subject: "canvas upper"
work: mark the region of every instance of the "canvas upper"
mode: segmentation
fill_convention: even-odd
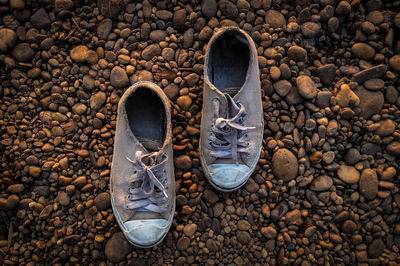
[[[118,114],[110,181],[112,206],[116,219],[127,239],[137,247],[150,247],[160,243],[169,230],[172,223],[175,206],[175,187],[173,161],[171,116],[169,106],[169,100],[161,89],[155,84],[148,82],[139,82],[127,89],[121,98],[118,107]]]
[[[254,170],[260,155],[263,133],[263,116],[257,52],[253,41],[247,33],[236,27],[226,27],[221,29],[213,35],[208,44],[205,61],[204,82],[200,145],[200,157],[204,173],[214,187],[223,191],[232,191],[244,185]]]

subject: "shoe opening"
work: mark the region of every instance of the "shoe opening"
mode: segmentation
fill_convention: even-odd
[[[233,97],[238,92],[245,82],[250,60],[250,46],[247,40],[240,32],[234,31],[227,31],[219,36],[210,47],[208,63],[208,77],[217,89],[232,96]]]
[[[135,136],[149,152],[160,150],[164,142],[166,133],[166,116],[164,104],[156,93],[145,87],[139,87],[128,98],[125,106],[130,128]]]

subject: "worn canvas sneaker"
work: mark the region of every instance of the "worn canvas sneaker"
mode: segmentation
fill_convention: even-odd
[[[203,105],[202,112],[200,144],[200,157],[204,173],[212,185],[217,189],[223,191],[232,191],[244,185],[252,173],[258,161],[260,155],[263,135],[263,117],[257,52],[253,41],[248,34],[236,27],[226,27],[215,33],[209,42],[206,55],[204,77]]]
[[[161,242],[168,232],[172,223],[175,207],[175,190],[172,143],[171,117],[168,98],[158,86],[149,82],[139,82],[130,87],[123,95],[119,103],[113,158],[111,170],[111,197],[112,207],[117,221],[126,237],[133,245],[144,248],[154,246]]]

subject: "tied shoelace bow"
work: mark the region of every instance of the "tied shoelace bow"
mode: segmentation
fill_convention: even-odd
[[[248,148],[249,144],[247,141],[248,137],[246,131],[250,129],[255,129],[255,127],[247,127],[243,125],[243,118],[245,115],[245,106],[234,101],[230,95],[226,94],[225,95],[229,102],[230,110],[227,111],[227,118],[219,117],[215,120],[215,125],[211,125],[210,140],[210,146],[215,150],[210,152],[210,155],[217,158],[223,158],[225,159],[232,158],[237,165],[240,153],[248,153]],[[217,98],[214,102],[216,112],[219,116],[219,106],[220,102]],[[234,114],[230,119],[230,114]]]
[[[145,154],[141,151],[137,151],[135,154],[135,162],[127,157],[127,160],[134,164],[136,167],[131,180],[132,187],[129,188],[129,193],[127,197],[128,202],[126,208],[131,210],[146,211],[161,213],[167,210],[168,206],[167,183],[168,179],[164,167],[167,161],[167,156],[164,154],[161,155],[157,152]],[[138,183],[136,182],[141,182],[140,187],[134,185]]]

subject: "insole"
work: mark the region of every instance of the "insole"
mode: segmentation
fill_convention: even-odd
[[[144,147],[150,151],[155,151],[161,149],[165,136],[165,112],[163,103],[155,93],[145,88],[140,88],[127,99],[126,108],[130,128],[137,139],[141,142]]]
[[[211,79],[213,84],[224,93],[234,96],[241,88],[245,81],[250,57],[249,46],[246,39],[238,35],[227,33],[218,38],[212,48],[210,57],[211,59]]]

